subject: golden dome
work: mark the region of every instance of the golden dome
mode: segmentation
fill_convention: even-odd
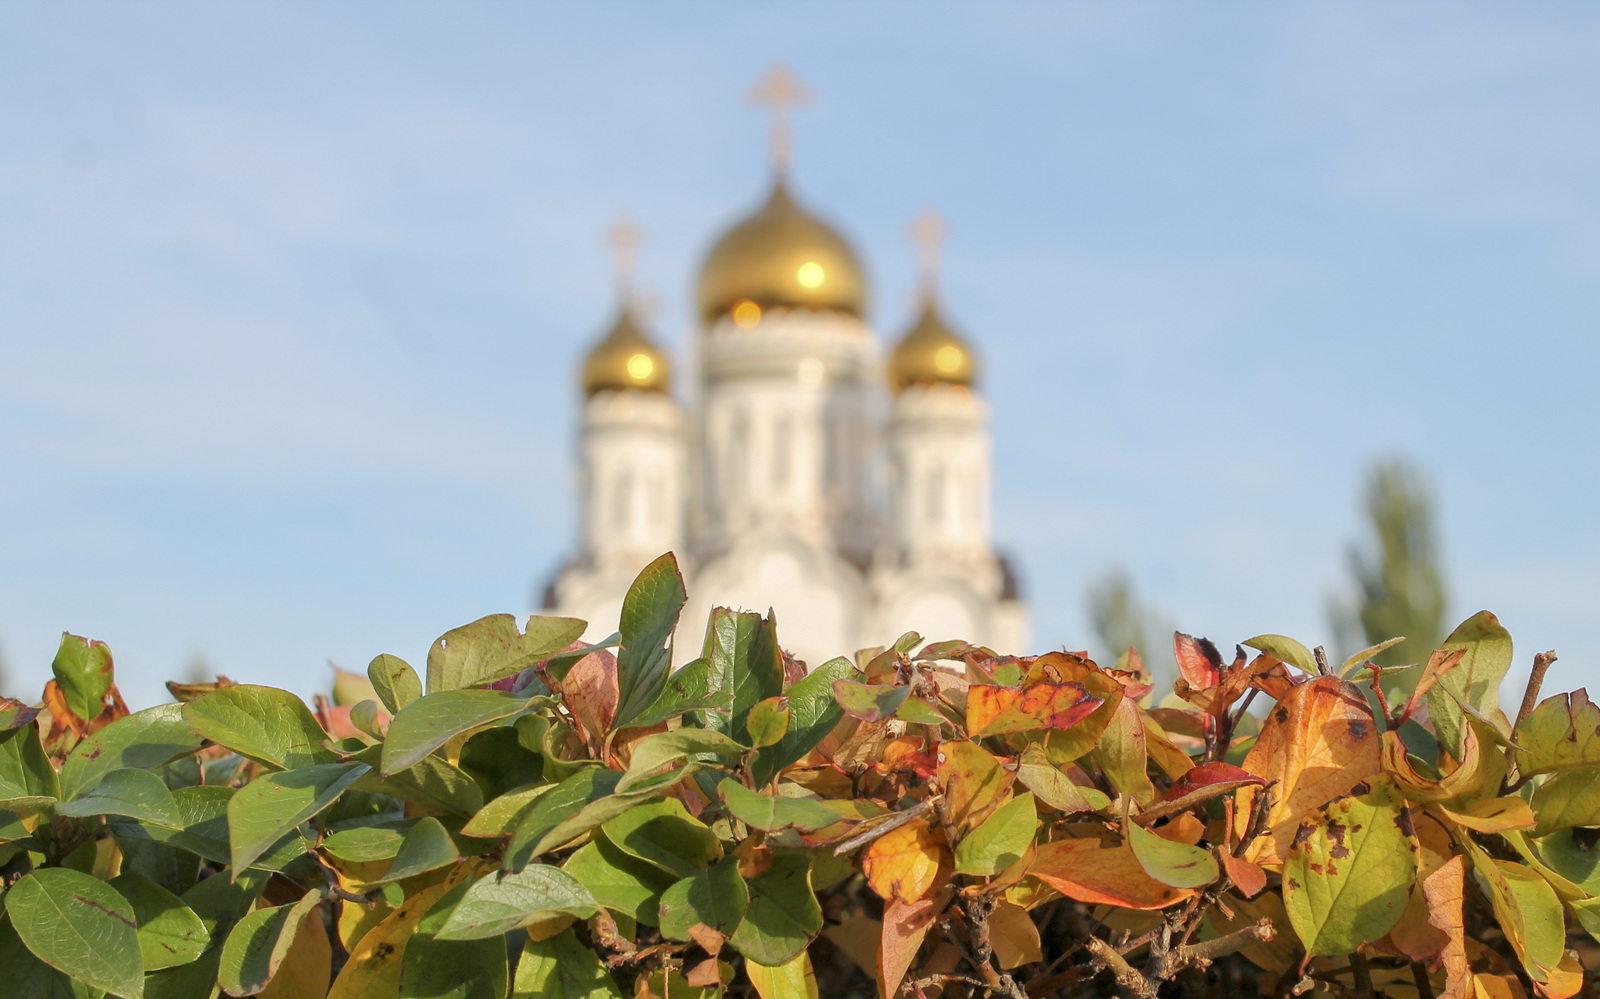
[[[624,306],[610,332],[594,346],[585,360],[582,371],[582,384],[586,396],[605,390],[631,389],[640,391],[667,392],[670,386],[670,365],[665,353],[649,340],[635,323],[629,308]]]
[[[757,212],[724,234],[709,254],[700,274],[697,297],[700,316],[707,324],[732,311],[741,326],[754,326],[764,308],[792,307],[841,310],[861,317],[866,307],[866,288],[862,269],[852,249],[837,232],[796,205],[780,177],[768,201]]]
[[[912,384],[947,384],[970,386],[976,379],[976,360],[969,345],[945,324],[931,295],[925,299],[923,310],[916,324],[895,346],[889,362],[889,380],[894,391],[898,392]]]

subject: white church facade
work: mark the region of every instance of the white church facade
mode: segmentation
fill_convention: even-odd
[[[591,350],[582,367],[583,408],[577,446],[580,531],[575,553],[545,590],[546,611],[588,620],[590,640],[615,631],[623,596],[639,569],[665,551],[677,552],[690,595],[676,657],[680,663],[698,654],[700,628],[714,605],[776,612],[782,645],[811,665],[915,630],[931,641],[958,637],[1016,654],[1028,649],[1029,620],[1009,568],[993,549],[990,524],[991,460],[988,421],[971,346],[943,320],[935,282],[936,222],[921,223],[924,269],[919,313],[886,356],[867,319],[868,288],[859,259],[843,237],[800,205],[789,188],[785,108],[803,93],[778,69],[758,92],[774,109],[774,183],[766,203],[718,238],[700,270],[687,362],[681,374],[643,324],[624,280],[616,322]]]

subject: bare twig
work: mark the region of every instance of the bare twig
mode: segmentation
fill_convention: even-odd
[[[1370,974],[1365,958],[1358,952],[1352,952],[1349,958],[1349,966],[1352,973],[1355,995],[1361,999],[1374,999],[1374,993]]]
[[[1548,668],[1557,660],[1556,654],[1552,650],[1536,654],[1525,689],[1522,701],[1512,728],[1512,738],[1516,738],[1516,731],[1537,706],[1543,681]],[[1515,746],[1506,749],[1508,765],[1501,787],[1500,795],[1505,795],[1515,786],[1519,786],[1524,782],[1518,770]]]
[[[912,807],[903,811],[892,813],[887,817],[877,821],[870,820],[862,825],[870,825],[870,827],[843,841],[835,849],[835,855],[843,855],[882,836],[907,823],[928,813],[940,799],[940,795],[931,795]]]
[[[1320,675],[1325,676],[1333,675],[1324,647],[1318,646],[1313,650],[1313,654],[1316,666]]]
[[[1097,937],[1090,937],[1086,945],[1098,969],[1106,969],[1112,972],[1119,987],[1142,999],[1155,999],[1156,990],[1143,974],[1134,968],[1105,941]]]
[[[1186,962],[1203,967],[1222,956],[1233,953],[1262,942],[1271,941],[1276,933],[1271,919],[1261,918],[1257,923],[1219,937],[1183,948],[1182,954]]]
[[[1426,965],[1420,962],[1413,961],[1411,965],[1414,979],[1420,999],[1435,999],[1435,995]]]

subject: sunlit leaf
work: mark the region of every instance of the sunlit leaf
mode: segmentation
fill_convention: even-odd
[[[1292,923],[1309,955],[1342,955],[1389,932],[1405,908],[1416,867],[1417,842],[1402,798],[1388,781],[1375,781],[1368,793],[1340,798],[1310,814],[1292,844],[1284,863],[1284,900]]]
[[[1558,694],[1539,703],[1517,728],[1516,739],[1519,749],[1516,755],[1518,773],[1524,777],[1583,767],[1600,766],[1600,708],[1589,700],[1586,689],[1581,688],[1569,694]]]
[[[745,746],[721,733],[703,729],[684,728],[650,735],[634,747],[628,770],[617,784],[617,792],[625,792],[644,783],[667,768],[680,766],[691,758],[705,756],[731,761],[739,760],[746,750]]]
[[[57,814],[74,817],[92,817],[98,815],[119,815],[172,828],[181,828],[181,822],[172,793],[158,775],[146,770],[125,768],[110,771],[95,785],[73,799],[56,805]]]
[[[561,650],[582,635],[587,625],[575,619],[533,616],[529,619],[526,632],[519,631],[514,616],[496,613],[445,633],[430,646],[427,663],[426,690],[428,694],[484,685],[513,675]]]
[[[488,874],[472,884],[435,934],[440,940],[474,940],[500,936],[512,930],[551,916],[569,915],[582,919],[594,915],[597,905],[594,898],[578,879],[558,868],[540,864],[532,864],[517,872]]]
[[[530,938],[524,946],[512,986],[512,999],[625,999],[598,955],[590,948],[579,942],[572,930],[568,929],[544,940],[536,941]]]
[[[1427,698],[1430,716],[1442,744],[1459,758],[1466,715],[1461,704],[1470,706],[1489,719],[1503,733],[1509,733],[1511,727],[1499,707],[1500,687],[1511,665],[1513,654],[1511,636],[1489,611],[1480,611],[1459,625],[1441,646],[1441,651],[1465,650],[1457,666],[1440,676]]]
[[[294,828],[333,804],[344,791],[370,768],[358,762],[312,766],[289,771],[264,774],[241,789],[227,802],[227,814],[232,866],[237,871],[247,868]]]
[[[412,667],[403,660],[389,654],[379,654],[368,665],[368,677],[379,699],[391,716],[422,696],[422,682]]]
[[[602,835],[580,847],[562,865],[562,869],[582,883],[599,905],[628,915],[643,924],[654,925],[658,922],[661,895],[673,882],[673,878],[659,869],[620,850]]]
[[[1038,831],[1038,818],[1033,794],[1023,793],[997,808],[980,824],[965,835],[956,846],[954,853],[955,869],[960,873],[982,876],[992,876],[1009,867],[1023,856]]]
[[[1242,644],[1247,647],[1255,649],[1291,665],[1303,672],[1315,676],[1318,672],[1314,656],[1309,649],[1300,642],[1282,635],[1266,634],[1245,640]]]
[[[474,864],[462,863],[443,882],[423,889],[412,896],[364,935],[350,951],[350,956],[331,988],[327,999],[393,999],[398,991],[404,954],[420,921],[440,899],[471,875],[476,869]]]
[[[907,902],[916,902],[932,887],[945,852],[926,821],[914,819],[873,840],[862,854],[861,867],[869,885],[882,899],[898,898]]]
[[[124,717],[88,736],[75,747],[63,763],[60,775],[62,794],[69,798],[93,784],[110,771],[123,768],[154,770],[181,756],[197,751],[204,742],[183,720],[183,706],[175,703],[156,706]]]
[[[255,995],[263,990],[278,972],[292,945],[303,921],[309,918],[321,900],[320,894],[312,892],[293,904],[254,910],[235,925],[223,948],[219,972],[219,983],[223,991],[232,996]]]
[[[979,685],[969,689],[967,699],[967,723],[969,735],[976,737],[1050,729],[1068,729],[1087,718],[1104,700],[1090,694],[1082,684],[1072,682],[1058,683],[1040,682],[1021,690],[1009,687]]]
[[[87,639],[64,632],[52,666],[53,674],[66,706],[77,718],[85,722],[94,720],[101,714],[113,680],[113,663],[110,650],[105,643]]]
[[[518,714],[528,706],[529,700],[506,691],[490,690],[458,690],[452,689],[426,695],[399,711],[392,720],[382,750],[381,776],[386,778],[409,768],[451,739]]]
[[[819,993],[815,974],[808,953],[803,951],[788,961],[775,967],[770,967],[751,960],[746,960],[745,971],[747,976],[761,999],[818,999]]]
[[[276,769],[294,769],[335,762],[336,756],[322,745],[328,736],[302,700],[287,691],[270,687],[238,684],[220,688],[185,704],[181,712],[185,723],[199,735],[241,755]]]
[[[774,745],[780,741],[787,732],[790,719],[790,709],[787,698],[780,696],[765,699],[752,706],[746,720],[746,730],[752,746],[759,749]]]
[[[822,911],[810,883],[810,856],[803,854],[778,852],[768,870],[747,881],[749,900],[742,920],[729,936],[730,942],[748,958],[769,966],[781,965],[803,951],[822,927]]]
[[[1103,847],[1098,839],[1064,839],[1040,845],[1028,872],[1070,898],[1091,904],[1106,904],[1134,909],[1163,909],[1194,896],[1193,890],[1176,888],[1152,879],[1126,844],[1115,847]]]
[[[1109,807],[1110,799],[1097,789],[1073,784],[1060,769],[1048,761],[1045,751],[1039,744],[1030,744],[1019,757],[1016,778],[1047,806],[1069,814],[1084,811],[1095,811]]]
[[[624,852],[654,865],[680,878],[714,862],[722,857],[722,845],[716,834],[700,820],[690,815],[682,803],[674,797],[638,803],[603,824],[602,831],[608,840]]]
[[[839,821],[839,815],[816,800],[758,793],[745,788],[730,777],[718,784],[718,793],[731,814],[750,827],[770,832],[792,827],[806,833],[822,829]]]
[[[740,875],[736,858],[729,857],[714,866],[700,869],[672,884],[662,893],[659,912],[659,924],[663,935],[671,939],[686,941],[691,940],[690,929],[697,924],[703,924],[727,935],[732,933],[742,920],[749,900],[746,882]]]
[[[1135,823],[1126,823],[1128,846],[1146,873],[1156,880],[1178,888],[1197,888],[1215,881],[1219,875],[1218,862],[1211,850],[1167,839],[1148,829]]]
[[[936,777],[944,792],[943,808],[952,826],[960,830],[968,829],[979,823],[998,805],[1014,778],[1013,774],[1003,769],[992,755],[977,744],[963,740],[953,740],[938,744]]]
[[[910,694],[910,687],[903,685],[882,685],[862,683],[844,679],[834,681],[833,690],[835,699],[846,715],[870,722],[882,720],[894,716]]]
[[[769,783],[777,773],[800,760],[817,747],[845,716],[833,696],[832,685],[837,680],[851,678],[860,675],[847,659],[836,658],[813,669],[803,678],[790,686],[786,693],[790,710],[789,726],[783,738],[775,745],[758,751],[750,767],[752,778],[758,785]]]
[[[634,581],[624,599],[620,618],[621,650],[618,654],[618,703],[613,725],[620,728],[629,724],[656,700],[665,685],[671,661],[670,639],[687,596],[675,556],[668,552],[645,567]]]
[[[500,935],[481,939],[455,940],[440,938],[439,933],[454,917],[455,911],[476,883],[468,879],[451,888],[422,915],[401,959],[399,999],[433,999],[438,996],[459,999],[504,999],[509,985],[508,955],[505,941]]]
[[[183,965],[197,959],[210,943],[209,935],[199,917],[175,895],[138,873],[125,872],[108,883],[132,906],[145,972]]]

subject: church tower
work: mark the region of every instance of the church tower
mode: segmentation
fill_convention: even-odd
[[[892,351],[887,373],[894,396],[889,423],[890,507],[886,544],[874,577],[882,631],[914,630],[933,638],[962,637],[1000,649],[1021,648],[1026,640],[1027,621],[1008,568],[994,553],[990,520],[991,454],[987,407],[976,391],[977,363],[971,346],[947,323],[940,306],[938,290],[938,251],[944,228],[939,219],[929,211],[912,224],[921,263],[918,317]]]
[[[750,96],[771,111],[773,187],[764,205],[722,235],[707,256],[696,290],[700,403],[690,541],[698,571],[686,619],[694,620],[717,603],[763,610],[775,606],[800,658],[837,655],[860,635],[865,588],[861,574],[870,558],[880,519],[872,501],[877,440],[870,431],[878,398],[876,342],[864,319],[868,296],[862,267],[853,249],[835,230],[802,207],[790,189],[788,111],[811,97],[790,74],[778,67]]]
[[[594,623],[590,637],[597,640],[609,632],[619,616],[622,596],[638,571],[664,551],[683,549],[686,469],[681,408],[671,395],[670,360],[643,330],[632,285],[633,255],[637,245],[637,231],[624,221],[611,230],[618,282],[617,316],[611,327],[590,351],[582,367],[583,408],[578,441],[578,486],[581,527],[579,554],[557,578],[545,604]]]

